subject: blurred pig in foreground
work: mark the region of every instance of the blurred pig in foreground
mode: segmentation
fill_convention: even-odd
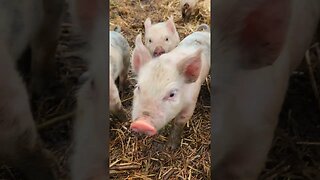
[[[244,180],[256,180],[264,166],[272,141],[274,132],[285,96],[291,72],[298,66],[311,42],[318,25],[320,16],[320,1],[316,0],[301,1],[297,0],[214,0],[214,17],[213,42],[214,64],[213,68],[214,78],[213,87],[214,91],[213,112],[213,128],[214,138],[212,142],[213,154],[213,180],[229,180],[233,179]]]
[[[0,160],[5,162],[19,169],[27,179],[44,179],[51,180],[55,179],[56,162],[52,154],[43,147],[34,122],[32,115],[26,88],[21,77],[16,69],[18,59],[23,59],[22,54],[29,46],[32,52],[31,69],[31,88],[32,94],[38,94],[43,91],[44,87],[51,83],[55,71],[54,64],[54,56],[58,40],[60,23],[64,6],[64,1],[60,0],[55,1],[43,0],[20,1],[10,0],[3,0],[0,6],[0,27],[1,31],[0,38],[0,137]]]
[[[180,38],[175,26],[175,24],[172,15],[166,22],[162,22],[154,24],[151,24],[151,19],[147,18],[144,24],[145,30],[145,44],[147,48],[153,57],[156,57],[161,55],[162,54],[170,52],[173,49],[179,44],[180,40]]]
[[[108,55],[106,49],[108,46],[108,42],[107,19],[106,21],[108,7],[106,1],[100,0],[71,0],[71,12],[73,20],[77,27],[75,30],[79,31],[87,45],[82,54],[88,65],[88,77],[81,88],[79,89],[77,99],[77,110],[74,128],[74,133],[73,137],[74,141],[74,151],[71,157],[71,180],[103,180],[108,179],[107,174],[107,163],[109,160],[107,154],[108,151],[107,140],[108,123],[107,108],[108,91],[107,86],[107,63]]]
[[[152,56],[143,44],[141,40],[141,35],[136,36],[135,47],[133,52],[131,61],[134,72],[137,74],[137,84],[134,93],[132,116],[133,121],[130,127],[133,131],[147,134],[151,136],[157,134],[157,131],[161,129],[174,118],[174,126],[168,142],[170,147],[174,149],[180,145],[181,137],[184,127],[193,114],[197,101],[201,85],[209,73],[210,65],[210,32],[195,32],[183,39],[177,48],[152,60]]]
[[[119,96],[119,92],[123,93],[124,89],[128,82],[127,83],[128,70],[130,62],[130,47],[126,39],[120,34],[121,30],[119,26],[114,31],[110,31],[109,34],[110,41],[109,44],[109,102],[110,112],[121,120],[126,120],[126,112],[122,104]],[[115,83],[115,81],[119,76],[119,91]]]

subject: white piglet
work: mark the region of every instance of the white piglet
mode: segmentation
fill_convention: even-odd
[[[285,96],[291,72],[298,66],[311,42],[320,19],[320,1],[316,0],[303,1],[299,0],[215,0],[213,5],[215,14],[213,29],[214,37],[213,42],[214,62],[213,71],[214,75],[213,90],[214,95],[213,106],[213,139],[212,144],[213,152],[213,179],[220,180],[228,180],[232,179],[243,180],[256,180],[264,166],[272,141],[274,132]]]
[[[194,111],[201,86],[209,72],[210,66],[210,32],[195,32],[183,39],[178,47],[170,52],[157,57],[152,60],[152,56],[143,44],[141,40],[141,35],[137,36],[131,61],[134,72],[137,73],[137,84],[134,93],[132,116],[133,121],[130,128],[135,132],[144,133],[151,136],[155,134],[174,118],[174,126],[168,142],[171,148],[177,148],[180,143],[182,131],[185,125],[190,119]]]
[[[168,53],[178,45],[180,41],[180,38],[175,26],[175,24],[172,15],[167,21],[154,24],[151,23],[151,19],[147,18],[144,24],[145,30],[145,44],[147,48],[150,52],[153,57],[155,57],[159,56],[164,53]]]
[[[124,89],[127,84],[128,69],[130,64],[130,47],[126,39],[120,33],[119,27],[117,31],[110,31],[109,35],[110,39],[109,48],[109,105],[111,113],[118,117],[119,119],[124,120],[126,116],[126,112],[122,105],[120,98],[118,89],[114,81],[119,77],[119,89],[123,94]]]

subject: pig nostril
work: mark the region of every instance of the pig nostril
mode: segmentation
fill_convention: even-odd
[[[150,113],[146,111],[142,112],[142,114],[146,116],[150,116]]]

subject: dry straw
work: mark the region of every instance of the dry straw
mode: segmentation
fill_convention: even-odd
[[[155,137],[147,137],[134,133],[129,130],[130,122],[122,123],[110,118],[111,127],[110,138],[110,175],[112,179],[210,179],[210,173],[210,95],[208,83],[204,83],[199,98],[196,109],[191,120],[185,128],[180,148],[176,151],[172,151],[167,148],[166,143],[168,135],[171,131],[170,124]],[[209,3],[206,8],[204,0],[199,2],[199,13],[188,22],[184,22],[181,18],[181,14],[178,0],[158,0],[130,1],[112,0],[110,3],[110,31],[116,26],[121,26],[123,35],[127,38],[131,47],[134,48],[134,39],[140,33],[144,33],[144,28],[143,24],[146,18],[150,17],[153,23],[165,21],[172,15],[176,24],[177,30],[182,39],[196,30],[197,26],[203,23],[210,25],[210,14]],[[133,87],[135,83],[133,75],[130,71],[130,86],[122,99],[125,107],[131,112],[132,95]],[[129,112],[128,117],[131,117]]]

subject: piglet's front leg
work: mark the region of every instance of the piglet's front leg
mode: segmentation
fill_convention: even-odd
[[[196,104],[193,104],[186,107],[186,108],[182,110],[180,114],[174,119],[174,125],[171,133],[169,137],[168,144],[169,148],[173,149],[174,150],[178,148],[181,142],[182,135],[184,127],[191,117],[192,117],[195,107]]]
[[[119,88],[120,96],[123,97],[125,92],[125,90],[129,82],[128,81],[128,72],[127,68],[124,68],[124,69],[121,73],[119,77]]]
[[[126,122],[127,120],[127,115],[126,117],[127,112],[121,104],[119,104],[118,107],[119,108],[117,108],[112,111],[111,110],[111,114],[119,120],[123,122]]]

